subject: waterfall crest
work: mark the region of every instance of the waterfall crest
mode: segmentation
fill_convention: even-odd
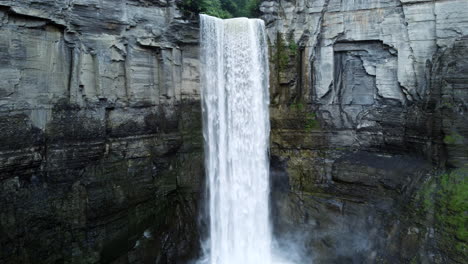
[[[223,20],[201,14],[201,56],[202,66],[201,73],[207,182],[209,197],[209,239],[206,244],[209,252],[205,261],[211,264],[268,264],[272,262],[272,234],[269,216],[269,166],[268,149],[270,128],[269,123],[268,65],[267,48],[264,21],[256,19],[239,18]]]

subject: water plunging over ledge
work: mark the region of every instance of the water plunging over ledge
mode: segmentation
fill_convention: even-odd
[[[256,19],[238,18],[223,20],[201,14],[202,101],[203,105],[206,164],[209,199],[209,239],[206,243],[208,253],[203,262],[214,264],[272,264],[272,234],[269,216],[269,166],[268,149],[270,128],[269,123],[268,65],[267,48],[264,21]]]

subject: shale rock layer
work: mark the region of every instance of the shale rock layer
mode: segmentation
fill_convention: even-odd
[[[468,79],[467,41],[468,31],[468,2],[461,0],[429,1],[371,0],[350,1],[332,0],[279,0],[263,2],[260,8],[266,21],[270,45],[271,60],[272,172],[274,220],[277,233],[288,247],[287,239],[298,242],[302,254],[311,255],[316,263],[463,263],[467,253],[466,229],[461,228],[455,231],[460,222],[449,220],[436,212],[443,211],[466,224],[466,203],[454,205],[451,212],[444,207],[455,199],[458,188],[466,189],[466,169],[457,170],[458,179],[446,185],[443,171],[468,167],[468,121],[467,117]]]
[[[173,263],[191,258],[197,247],[197,204],[199,188],[203,173],[201,124],[199,98],[198,53],[198,26],[181,18],[173,0],[138,0],[18,1],[0,0],[0,263]]]

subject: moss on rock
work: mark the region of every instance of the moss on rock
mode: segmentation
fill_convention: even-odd
[[[437,202],[436,217],[439,230],[441,234],[441,244],[449,252],[453,259],[459,260],[468,259],[468,233],[467,229],[468,223],[468,183],[467,179],[468,173],[468,168],[462,168],[442,175],[440,179],[440,187],[437,193]]]
[[[416,208],[413,221],[426,226],[433,225],[436,230],[436,234],[434,244],[445,257],[445,263],[463,263],[463,260],[468,259],[468,234],[467,230],[468,220],[468,184],[467,180],[468,172],[468,168],[462,168],[444,173],[433,179],[425,183],[416,194],[415,199],[416,203],[410,206]]]

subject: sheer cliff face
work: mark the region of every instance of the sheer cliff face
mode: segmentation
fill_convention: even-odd
[[[198,25],[182,20],[172,0],[76,0],[62,1],[0,0],[0,263],[183,263],[196,252],[198,239],[197,212],[198,193],[203,173],[202,135],[199,99]],[[431,1],[427,0],[277,0],[263,2],[261,8],[268,28],[271,69],[271,133],[273,217],[276,233],[286,241],[300,242],[304,255],[311,255],[317,263],[462,263],[466,256],[466,236],[455,232],[458,222],[443,217],[464,209],[450,207],[450,214],[441,214],[457,191],[443,194],[452,185],[442,182],[438,171],[448,167],[465,167],[467,162],[468,42],[468,2],[464,0]]]
[[[18,1],[0,0],[0,263],[172,263],[190,255],[196,241],[196,192],[203,174],[198,65],[198,26],[182,20],[172,1],[160,0],[132,0]]]
[[[441,177],[435,170],[450,167],[466,167],[468,162],[468,120],[466,116],[468,105],[468,48],[468,2],[461,0],[432,1],[364,0],[360,1],[322,0],[279,0],[262,2],[261,8],[268,30],[271,58],[272,173],[274,216],[277,233],[300,241],[306,252],[312,252],[316,263],[432,263],[461,263],[466,256],[466,236],[460,240],[464,247],[461,251],[451,250],[450,242],[444,240],[444,219],[435,215],[442,203],[426,193],[429,185],[437,189]],[[421,197],[427,197],[425,202],[432,205],[432,212],[421,212]]]

